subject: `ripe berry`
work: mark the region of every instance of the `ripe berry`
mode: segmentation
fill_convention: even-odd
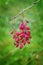
[[[27,40],[27,43],[30,44],[30,42],[31,41]]]
[[[28,39],[28,37],[29,36],[25,35],[25,38]]]
[[[20,30],[24,30],[25,28],[25,23],[23,21],[20,25]]]
[[[18,37],[20,33],[18,32],[16,32],[16,34]]]
[[[14,44],[17,48],[19,45],[16,41]]]
[[[17,35],[13,35],[13,39],[16,39],[17,37]]]
[[[30,29],[27,25],[25,28],[26,30],[30,30]]]
[[[17,38],[15,38],[15,41],[18,42],[20,40]]]
[[[26,43],[26,41],[23,41],[24,46]]]
[[[24,48],[23,47],[22,42],[20,45],[20,49]]]
[[[16,47],[20,46],[18,45],[20,44],[16,44]]]
[[[30,31],[27,31],[26,34],[29,35],[30,35]]]

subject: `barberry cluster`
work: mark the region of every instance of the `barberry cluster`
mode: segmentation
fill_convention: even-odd
[[[26,24],[24,21],[22,21],[19,27],[20,31],[21,32],[16,32],[15,35],[13,30],[11,33],[12,35],[13,33],[13,39],[15,40],[14,44],[17,48],[18,47],[18,45],[21,50],[26,43],[30,44],[29,38],[30,39],[31,38],[30,33],[30,29]],[[26,21],[27,23],[29,22],[27,21]]]

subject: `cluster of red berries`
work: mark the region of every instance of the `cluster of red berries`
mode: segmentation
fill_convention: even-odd
[[[20,32],[16,32],[14,35],[13,33],[15,32],[13,30],[11,33],[12,34],[13,34],[13,38],[15,40],[14,44],[17,48],[18,47],[18,45],[21,50],[26,43],[30,44],[30,43],[29,39],[31,38],[30,33],[30,29],[26,24],[26,23],[22,21],[19,28],[20,28]],[[28,21],[27,22],[28,24]]]

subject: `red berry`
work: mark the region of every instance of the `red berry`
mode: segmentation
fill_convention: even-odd
[[[30,29],[27,25],[25,28],[26,30],[30,30]]]
[[[24,39],[22,38],[24,37],[20,37],[20,40]]]
[[[23,43],[25,46],[26,42],[26,41],[24,41]]]
[[[33,37],[29,36],[27,37],[31,38]]]
[[[15,39],[17,43],[19,40],[18,38]]]
[[[22,43],[21,45],[20,43],[20,49],[24,48],[23,47]]]
[[[30,42],[31,41],[27,40],[27,43],[30,44]]]
[[[24,39],[21,40],[23,44],[24,40]]]
[[[30,35],[30,31],[27,31],[26,34],[29,35]]]
[[[19,45],[16,41],[14,44],[17,48]]]
[[[21,34],[20,37],[24,37],[24,34]]]
[[[25,35],[25,38],[28,39],[28,35]]]
[[[21,33],[20,31],[20,35],[25,33],[24,32],[23,30]]]
[[[16,44],[16,47],[20,46],[18,45],[20,44]]]
[[[16,32],[16,34],[18,37],[20,33],[18,32]]]
[[[22,26],[20,26],[20,30],[23,30],[25,28]]]
[[[17,37],[17,35],[15,35],[14,34],[13,39],[16,39]]]
[[[23,21],[20,25],[20,30],[24,30],[25,28],[25,23]]]

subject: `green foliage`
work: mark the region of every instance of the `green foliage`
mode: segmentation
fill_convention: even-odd
[[[10,22],[11,18],[17,14],[20,12],[18,11],[20,11],[24,8],[31,5],[33,1],[37,1],[35,0],[0,0],[0,65],[43,65],[43,0],[39,0],[41,1],[35,5],[30,9],[29,9],[25,12],[24,13],[24,17],[28,18],[30,22],[29,22],[28,26],[29,25],[31,29],[31,34],[32,38],[31,41],[30,39],[31,43],[30,45],[27,44],[24,48],[20,50],[18,47],[18,49],[16,48],[15,47],[13,43],[14,43],[14,39],[13,41],[11,34],[10,36],[10,32],[12,29]],[[19,30],[20,19],[20,15],[18,18],[17,17],[15,21],[14,19],[14,24],[15,22],[14,27],[16,30]]]

